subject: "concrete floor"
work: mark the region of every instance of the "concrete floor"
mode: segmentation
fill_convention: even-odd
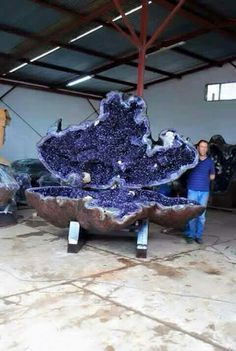
[[[66,231],[49,225],[37,217],[32,217],[32,210],[18,211],[24,217],[17,226],[0,229],[1,254],[0,259],[0,349],[6,351],[50,351],[168,351],[180,351],[236,350],[236,275],[235,271],[236,257],[236,214],[216,211],[209,211],[204,245],[193,244],[187,245],[180,235],[160,234],[161,227],[151,224],[148,257],[145,261],[135,258],[135,240],[128,238],[92,238],[78,254],[67,254]]]

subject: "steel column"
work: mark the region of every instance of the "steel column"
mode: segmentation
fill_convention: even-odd
[[[148,4],[147,0],[142,0],[141,22],[140,41],[139,49],[138,68],[137,89],[137,95],[142,96],[143,94],[144,81],[145,65],[146,45],[147,36],[147,32],[148,12]]]

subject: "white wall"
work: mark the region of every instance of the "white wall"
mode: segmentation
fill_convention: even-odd
[[[63,128],[71,124],[77,124],[94,112],[88,101],[82,98],[62,95],[21,88],[16,88],[2,99],[8,104],[34,128],[43,136],[45,135],[48,128],[51,125],[59,118],[63,117]],[[37,157],[36,147],[35,146],[40,137],[29,127],[14,113],[0,101],[0,108],[7,108],[12,119],[10,125],[6,129],[6,140],[4,146],[0,151],[0,155],[11,161],[18,159],[26,158]],[[5,92],[11,88],[10,86],[0,85],[0,96],[2,96]],[[97,109],[99,105],[98,101],[91,100],[92,103]],[[97,114],[94,114],[91,119],[95,118]]]
[[[206,102],[204,99],[205,85],[211,83],[236,81],[236,69],[230,65],[226,65],[220,68],[214,68],[183,77],[181,80],[172,80],[156,85],[151,86],[143,93],[148,106],[148,114],[151,125],[152,134],[155,140],[160,131],[167,128],[175,128],[179,133],[191,138],[194,143],[201,139],[208,139],[215,134],[221,134],[226,140],[226,142],[236,144],[236,101]]]

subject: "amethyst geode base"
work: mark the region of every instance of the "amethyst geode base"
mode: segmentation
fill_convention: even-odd
[[[66,183],[69,187],[56,187],[28,189],[26,193],[29,204],[36,208],[39,215],[55,225],[61,227],[67,227],[72,219],[79,221],[82,227],[88,230],[104,232],[124,228],[139,219],[147,218],[151,221],[163,225],[175,227],[181,227],[191,218],[198,216],[204,210],[201,206],[182,198],[167,198],[152,190],[146,190],[142,188],[156,186],[169,182],[177,178],[188,169],[194,167],[198,161],[198,156],[195,148],[189,141],[172,130],[162,131],[157,142],[152,139],[144,100],[140,97],[128,96],[118,92],[111,92],[101,102],[99,115],[95,121],[84,122],[76,126],[72,126],[60,132],[53,132],[44,137],[37,145],[39,157],[48,170]]]
[[[39,215],[44,218],[49,222],[59,227],[68,227],[71,220],[78,221],[83,228],[93,232],[107,232],[122,229],[140,219],[149,218],[151,222],[165,226],[181,228],[185,225],[186,221],[200,214],[205,209],[193,201],[182,198],[169,198],[164,196],[153,190],[128,190],[124,189],[104,190],[85,190],[69,187],[43,187],[41,188],[32,188],[27,190],[26,195],[28,202],[37,209]]]

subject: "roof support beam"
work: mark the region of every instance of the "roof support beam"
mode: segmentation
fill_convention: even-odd
[[[96,50],[85,48],[77,45],[71,44],[67,44],[57,40],[56,41],[52,40],[48,40],[47,38],[39,36],[40,35],[35,35],[35,33],[23,30],[16,27],[11,26],[3,24],[0,23],[0,31],[2,31],[28,38],[37,42],[48,44],[56,46],[59,46],[65,49],[80,53],[86,54],[94,57],[98,57],[103,58],[111,62],[117,62],[117,60],[111,55],[100,52]],[[163,74],[169,76],[168,72],[162,73],[157,67],[156,69],[156,73],[158,73]],[[146,70],[153,72],[154,68],[146,66]],[[125,64],[135,67],[136,63],[128,63],[128,62]],[[21,57],[18,55],[16,55],[15,58],[19,58],[19,62]]]
[[[57,65],[42,62],[36,61],[31,62],[30,59],[26,58],[20,58],[11,54],[8,54],[0,52],[0,57],[5,58],[3,59],[17,61],[23,63],[27,63],[27,64],[40,67],[54,70],[67,73],[84,76],[85,75],[90,75],[90,71],[82,71],[65,67]],[[118,79],[108,77],[99,75],[94,75],[93,79],[94,78],[99,80],[106,81],[119,84],[124,85],[130,86],[135,88],[136,84],[134,83]]]
[[[147,34],[148,14],[148,4],[147,0],[143,0],[142,2],[141,21],[140,29],[141,29],[139,40],[140,43],[138,47],[139,51],[138,63],[138,67],[137,88],[137,95],[143,96],[144,80],[145,66],[146,62],[147,40]]]
[[[30,1],[35,1],[45,6],[53,9],[59,12],[74,18],[78,18],[78,19],[82,16],[79,12],[64,5],[56,3],[55,1],[41,0],[43,1],[37,0],[32,0]],[[175,76],[173,73],[169,72],[156,68],[151,67],[146,65],[145,70],[155,73],[158,73],[162,75],[173,77]],[[112,30],[119,31],[119,29],[113,26],[113,23],[110,19],[109,22],[108,22],[98,19],[94,20],[97,24],[102,25]],[[115,61],[112,55],[107,55],[106,53],[103,57],[112,61]],[[134,63],[128,63],[128,62],[125,64],[134,67],[138,67],[138,64]],[[97,57],[100,57],[101,52],[95,52],[95,50],[93,54],[91,49],[91,53],[94,56],[100,55]],[[126,28],[119,26],[121,30],[125,32]],[[140,37],[140,33],[136,32],[137,36]],[[90,53],[87,52],[87,54],[91,54]],[[176,77],[178,77],[177,74]]]
[[[74,96],[87,99],[101,100],[104,96],[96,93],[79,91],[68,89],[62,89],[48,86],[46,82],[45,84],[38,82],[32,81],[26,80],[28,81],[23,81],[15,79],[11,79],[0,77],[0,84],[10,85],[14,85],[17,87],[21,87],[29,89],[38,90],[53,93],[65,95]]]
[[[30,0],[40,5],[55,9],[56,10],[68,15],[72,16],[73,15],[77,20],[77,29],[78,27],[79,26],[86,25],[90,23],[100,16],[104,15],[106,13],[114,8],[114,6],[113,1],[109,1],[107,2],[103,5],[98,7],[92,11],[88,15],[80,14],[80,13],[60,4],[60,5],[54,1],[52,0]]]
[[[0,31],[2,31],[24,37],[37,42],[41,44],[53,45],[54,47],[59,46],[62,48],[73,51],[93,56],[100,57],[106,59],[111,59],[111,56],[97,51],[92,49],[85,48],[74,44],[68,43],[61,41],[50,39],[42,35],[36,34],[33,32],[27,30],[27,31],[14,26],[7,25],[2,23],[0,23]]]
[[[37,35],[33,32],[31,37],[25,36],[26,37],[34,40],[39,39],[37,44],[31,44],[30,49],[26,50],[24,49],[20,52],[19,56],[24,55],[30,51],[35,50],[41,48],[43,42],[55,46],[60,46],[69,49],[69,44],[61,43],[62,45],[59,44],[59,40],[58,42],[54,40],[55,35],[65,35],[73,30],[77,30],[80,26],[86,25],[88,24],[100,16],[105,14],[114,7],[112,0],[93,10],[90,14],[82,16],[78,18],[73,18],[71,22],[67,23],[61,28],[59,32],[54,30],[53,32],[49,32],[46,38],[42,35]],[[44,0],[31,0],[40,3],[45,3],[50,1]],[[19,29],[18,33],[20,36],[23,32],[27,32],[22,30],[21,34]],[[4,67],[0,69],[0,74],[4,71]],[[71,48],[75,49],[74,44]]]
[[[177,75],[179,74],[172,73],[168,71],[163,70],[158,68],[156,68],[149,66],[145,65],[145,70],[155,73],[157,73],[161,75],[168,76],[174,78],[181,78]],[[138,65],[138,63],[134,62],[129,62],[131,63],[126,63],[126,65],[128,65],[132,67],[137,67]]]
[[[219,12],[211,9],[208,5],[202,3],[200,4],[195,0],[191,0],[191,7],[193,12],[196,13],[202,13],[202,17],[209,19],[217,25],[220,23],[220,26],[224,27],[233,26],[236,24],[236,18],[228,18],[224,16]]]
[[[92,70],[93,74],[101,73],[101,72],[120,65],[125,64],[133,67],[137,67],[137,63],[129,62],[137,58],[138,56],[136,52],[123,58],[114,59],[111,55],[101,53],[94,50],[88,49],[72,44],[65,44],[61,42],[48,40],[48,39],[35,34],[35,33],[23,30],[16,27],[11,26],[3,24],[0,24],[0,30],[10,33],[22,36],[41,43],[43,42],[46,44],[52,44],[55,46],[59,46],[71,51],[79,52],[90,55],[103,58],[109,60],[106,64],[101,66],[97,69]],[[151,53],[163,47],[171,45],[183,40],[185,41],[201,35],[209,31],[201,27],[200,29],[190,32],[185,35],[177,36],[170,39],[162,43],[162,45],[154,46],[153,49],[149,49],[147,53]],[[170,76],[173,77],[173,73],[164,71],[157,68],[153,68],[149,66],[146,66],[146,70],[156,73],[162,74],[166,76]],[[19,61],[21,58],[18,54],[13,57]],[[34,63],[39,62],[38,60]],[[49,66],[47,67],[44,68],[50,68]],[[67,71],[71,74],[72,72]],[[178,78],[178,75],[175,77]]]
[[[57,11],[63,14],[64,15],[72,16],[75,17],[75,15],[78,19],[79,20],[78,16],[80,16],[80,19],[82,19],[86,16],[79,13],[79,12],[64,5],[52,0],[30,0],[33,2],[37,3],[38,5],[46,7]]]
[[[120,32],[127,38],[136,46],[138,47],[140,53],[140,47],[142,41],[144,45],[144,37],[146,42],[146,33],[144,36],[144,30],[145,26],[144,25],[147,21],[147,8],[148,4],[147,0],[142,0],[142,9],[141,32],[143,33],[137,35],[137,34],[130,23],[122,8],[120,0],[113,0],[115,6],[120,14],[125,25],[126,25],[127,29],[119,26],[115,23],[111,21],[107,23],[99,20],[103,25],[109,26],[109,28],[114,27],[116,31]],[[75,18],[81,18],[81,14],[79,12],[69,8],[63,5],[59,5],[52,0],[51,1],[45,0],[32,0],[49,7]],[[154,33],[156,37],[151,40],[156,40],[159,35],[159,31],[161,33],[169,23],[172,18],[178,10],[179,7],[181,7],[185,0],[180,0],[180,2],[177,6],[175,10],[169,15],[161,25],[158,33]],[[164,74],[170,77],[176,76],[170,72],[166,72],[159,70],[159,74]],[[148,67],[147,69],[151,71],[155,71],[155,68]],[[144,61],[145,51],[147,49],[143,50],[143,59]],[[149,46],[153,45],[150,41]],[[135,63],[132,64],[134,67]],[[141,38],[141,34],[143,35]],[[143,75],[143,71],[141,74]]]
[[[207,69],[214,67],[215,66],[211,64],[208,64],[204,65],[199,66],[201,67],[197,67],[181,72],[180,73],[182,77],[191,74]],[[159,84],[165,81],[171,80],[173,78],[164,78],[162,79],[158,79],[148,82],[145,84],[145,88],[146,88],[152,85]],[[232,56],[223,60],[219,60],[218,62],[218,66],[221,67],[226,64],[229,63],[234,62],[232,61],[236,60],[236,56]],[[131,91],[131,89],[129,89],[125,91]]]
[[[51,0],[50,2],[47,0],[39,0],[40,3],[46,6],[54,9],[62,13],[71,17],[76,18],[74,17],[80,18],[81,14],[77,11],[66,6],[61,4],[60,5],[56,3],[57,2]],[[189,57],[195,58],[208,63],[213,63],[213,60],[208,59],[201,55],[196,54],[188,51],[183,50],[180,52],[179,50],[179,53],[184,54]],[[172,73],[157,68],[153,68],[149,66],[145,66],[145,70],[152,72],[161,74],[166,76],[179,78],[177,77],[179,76]],[[109,28],[120,32],[121,29],[122,33],[126,31],[125,27],[116,26],[119,27],[113,26],[114,22],[107,22],[97,19],[96,22],[105,26]],[[138,64],[134,63],[127,63],[125,64],[131,66],[135,67],[138,67]],[[112,61],[112,56],[110,55],[105,55],[107,59],[111,59]],[[141,37],[141,33],[135,32],[136,36]],[[141,25],[142,27],[143,23],[142,21]],[[176,49],[176,52],[178,52],[178,49]],[[94,56],[96,56],[96,53],[94,53]],[[38,2],[38,0],[35,1]]]
[[[137,95],[142,96],[144,83],[145,60],[147,51],[157,40],[163,32],[167,27],[186,0],[179,0],[178,4],[176,5],[162,22],[156,29],[150,39],[147,39],[147,33],[148,11],[148,0],[142,0],[141,15],[141,25],[140,23],[141,32],[139,36],[136,33],[134,29],[130,23],[122,8],[119,0],[113,0],[114,3],[128,31],[129,32],[125,31],[120,27],[114,23],[113,25],[120,33],[131,41],[137,48],[139,52],[138,57],[138,68],[137,91]]]
[[[139,47],[140,45],[140,40],[135,32],[134,28],[133,28],[123,10],[121,5],[120,0],[113,0],[113,4],[114,3],[117,10],[121,16],[122,18],[122,20],[129,32],[129,34],[128,34],[120,27],[113,22],[110,23],[122,34],[130,39],[131,43],[132,41],[136,47]],[[146,0],[142,1],[142,5],[145,6]]]
[[[219,20],[213,23],[210,21],[188,9],[182,7],[179,10],[180,14],[195,22],[203,25],[203,28],[201,28],[203,34],[208,33],[210,31],[216,29],[221,31],[221,27],[225,25],[231,25],[235,24],[235,19],[226,19],[221,16],[220,21]],[[54,9],[72,17],[77,17],[79,20],[79,16],[83,16],[77,11],[66,6],[61,4],[57,4],[54,0],[32,0]],[[175,48],[171,49],[179,53],[202,61],[216,66],[221,64],[215,61],[191,51],[180,48]],[[176,4],[176,2],[172,0],[154,0],[156,3],[166,7],[170,10],[173,10]],[[118,30],[118,29],[111,25],[114,23],[109,22],[105,22],[98,19],[97,18],[96,22],[103,25],[113,29]],[[160,70],[156,69],[156,73],[162,74],[173,78],[173,75],[179,77],[179,75],[175,75],[171,73]],[[227,31],[226,28],[224,35],[232,37],[232,33]],[[202,5],[197,4],[195,0],[192,0],[199,9],[199,7],[204,10]],[[149,66],[145,69],[154,72],[156,68],[149,67]],[[123,63],[134,67],[137,63],[130,63],[126,62],[128,63]],[[122,26],[119,30],[126,31]],[[135,35],[140,35],[136,31]],[[210,14],[213,16],[214,15],[216,18],[216,14]],[[205,26],[205,33],[204,32],[204,28]]]
[[[147,54],[148,53],[154,52],[162,47],[172,45],[178,42],[183,40],[185,41],[201,35],[207,33],[209,30],[205,28],[200,28],[200,29],[190,32],[185,35],[179,36],[174,37],[148,50]],[[119,59],[118,59],[113,62],[108,63],[92,70],[93,75],[101,72],[111,68],[116,67],[122,64],[127,64],[131,66],[138,65],[135,63],[130,62],[130,60],[137,59],[137,53],[135,53]],[[0,29],[16,34],[20,34],[31,38],[35,38],[35,40],[42,42],[43,38],[32,33],[26,32],[14,27],[4,26],[6,25],[0,25]],[[86,49],[81,48],[71,44],[65,44],[65,49],[87,53],[87,54],[98,55],[111,60],[112,58],[110,55],[94,52],[94,50]],[[179,78],[181,75],[176,75],[165,71],[156,69],[148,66],[147,70],[161,74],[163,74],[169,77],[175,78]],[[53,44],[55,45],[60,44],[60,46],[64,45],[57,41]],[[46,38],[45,40],[47,43],[48,41]],[[119,84],[123,84],[120,81]],[[51,66],[47,68],[52,68]]]
[[[159,38],[162,33],[172,20],[173,18],[178,12],[184,4],[186,0],[180,0],[171,10],[171,11],[163,21],[157,28],[155,32],[154,32],[152,36],[148,41],[146,45],[146,48],[148,48]]]
[[[174,51],[180,54],[196,59],[201,61],[207,63],[211,64],[215,66],[219,66],[220,65],[218,61],[214,60],[212,60],[204,56],[191,51],[184,48],[180,48],[180,47],[178,48],[173,48],[172,51]]]
[[[175,36],[167,40],[165,40],[153,46],[147,50],[146,54],[154,53],[162,48],[163,48],[179,43],[179,42],[189,40],[196,37],[201,35],[207,32],[206,28],[202,28],[177,36]],[[131,61],[138,59],[138,55],[137,51],[119,58],[117,58],[116,62],[112,63],[107,63],[99,67],[92,70],[93,74],[97,74],[118,66],[120,65],[129,63]]]

